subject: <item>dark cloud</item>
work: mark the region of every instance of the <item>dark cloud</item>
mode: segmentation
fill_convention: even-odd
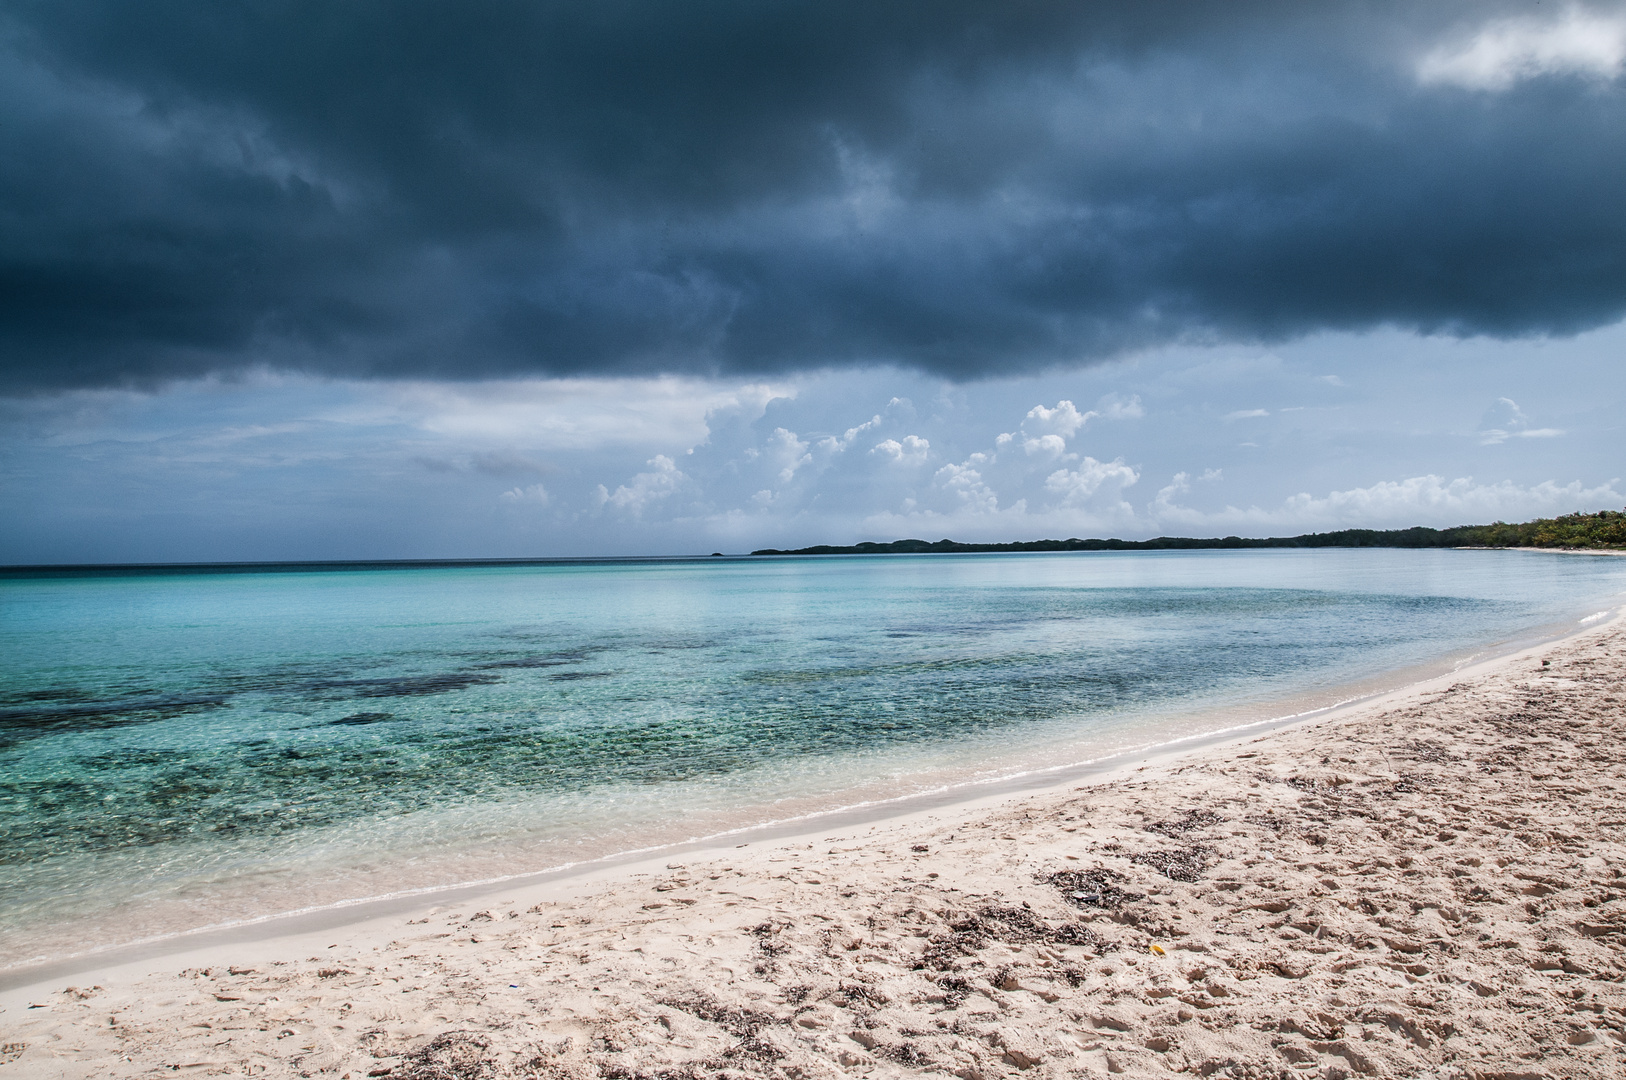
[[[1495,90],[1418,82],[1422,53],[1499,15],[1490,4],[899,4],[419,2],[151,4],[19,0],[0,19],[0,340],[9,390],[144,381],[258,365],[355,375],[766,371],[857,363],[901,363],[960,378],[1105,358],[1127,349],[1179,339],[1263,340],[1388,323],[1458,334],[1567,333],[1615,320],[1626,308],[1626,92],[1617,80],[1550,73]]]
[[[502,477],[514,475],[546,475],[560,471],[556,467],[525,455],[512,452],[485,452],[473,456],[469,465],[476,471],[486,475]]]

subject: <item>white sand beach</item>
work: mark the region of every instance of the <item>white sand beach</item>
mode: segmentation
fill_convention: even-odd
[[[426,1078],[963,1077],[1203,1076],[1208,1077],[1604,1077],[1626,1075],[1626,628],[1615,622],[1281,731],[1128,766],[1098,782],[920,813],[874,824],[623,867],[292,937],[267,922],[262,937],[118,963],[0,993],[0,1077],[221,1075]]]

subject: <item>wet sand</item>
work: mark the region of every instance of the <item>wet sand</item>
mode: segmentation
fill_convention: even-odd
[[[1626,629],[1617,622],[1295,727],[1126,768],[1095,783],[1004,798],[791,840],[701,852],[301,935],[240,941],[121,964],[0,994],[0,1078],[179,1075],[622,1078],[904,1076],[1008,1077],[1161,1076],[1180,1071],[1211,1077],[1354,1076],[1603,1077],[1626,1071]]]

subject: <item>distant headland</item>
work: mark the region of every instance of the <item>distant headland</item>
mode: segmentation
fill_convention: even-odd
[[[1249,538],[1230,536],[1219,538],[1160,537],[1147,540],[1093,539],[1042,540],[1001,543],[965,543],[944,539],[934,542],[905,538],[887,543],[866,542],[848,546],[818,545],[796,549],[760,549],[750,553],[758,556],[789,555],[920,554],[949,553],[1172,550],[1215,549],[1349,547],[1414,548],[1546,548],[1576,550],[1626,550],[1626,512],[1604,511],[1593,514],[1575,514],[1514,524],[1499,522],[1442,529],[1419,527],[1396,530],[1351,529],[1289,537]]]

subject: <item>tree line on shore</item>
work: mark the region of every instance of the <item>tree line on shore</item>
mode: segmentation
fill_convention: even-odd
[[[1412,548],[1519,547],[1580,549],[1626,549],[1626,512],[1603,511],[1592,514],[1579,513],[1518,523],[1495,522],[1487,525],[1466,525],[1443,529],[1421,527],[1393,530],[1351,529],[1286,537],[1254,538],[1231,536],[1220,538],[1159,537],[1147,540],[1095,539],[1040,540],[1003,543],[964,543],[945,539],[934,542],[908,538],[887,543],[867,542],[849,546],[819,545],[797,549],[759,549],[751,555],[820,555],[1050,551],[1097,551],[1274,548],[1357,547]]]

